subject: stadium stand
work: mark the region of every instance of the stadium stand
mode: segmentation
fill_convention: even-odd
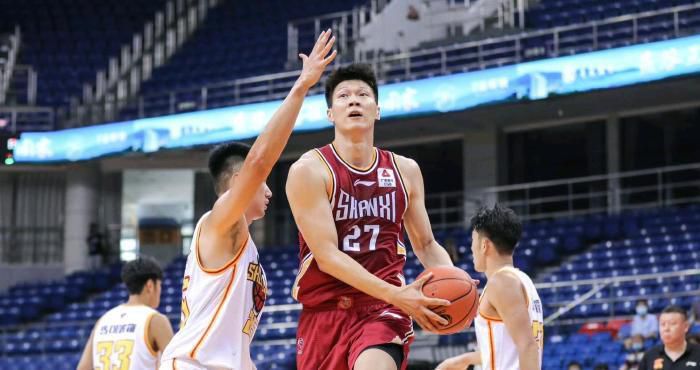
[[[277,0],[265,0],[264,4],[230,0],[224,1],[212,10],[198,29],[166,63],[153,71],[153,75],[142,84],[139,93],[120,109],[117,119],[131,119],[265,100],[287,90],[288,78],[263,77],[258,81],[246,81],[247,91],[235,91],[232,80],[283,72],[287,61],[287,25],[289,21],[343,11],[366,4],[366,0],[313,2],[288,2]],[[388,55],[386,72],[378,71],[384,81],[391,82],[506,65],[525,60],[533,60],[668,39],[694,33],[700,26],[700,8],[691,0],[636,0],[607,2],[576,0],[573,4],[559,0],[543,0],[526,13],[527,27],[523,32],[510,36],[471,42],[459,48],[452,45],[446,50],[442,47],[414,51],[408,61],[394,60]],[[71,99],[80,97],[84,83],[93,83],[98,70],[106,68],[109,58],[118,56],[121,46],[126,44],[163,5],[165,0],[142,3],[131,0],[124,3],[111,2],[99,7],[85,1],[69,2],[58,1],[39,6],[33,1],[8,7],[0,15],[0,23],[11,26],[18,24],[24,36],[18,63],[31,65],[38,72],[37,105],[68,109]],[[36,119],[30,116],[17,118],[26,129],[45,129],[46,125],[37,124],[55,118],[38,111]],[[620,15],[634,15],[634,19],[622,19]],[[404,65],[411,65],[411,73],[407,74]],[[302,49],[310,40],[300,40]],[[587,22],[598,22],[593,26],[586,26]],[[81,122],[81,126],[98,122]]]
[[[472,41],[456,44],[449,38],[412,51],[409,55],[385,53],[377,68],[380,80],[387,83],[501,66],[529,60],[543,59],[675,38],[695,33],[700,26],[700,7],[692,1],[665,1],[616,2],[576,1],[576,12],[563,10],[570,2],[554,1],[542,1],[526,13],[527,29],[502,37],[471,35]],[[227,1],[205,21],[205,25],[169,63],[156,70],[139,95],[119,115],[124,119],[154,116],[257,101],[281,97],[291,80],[288,75],[274,75],[283,71],[286,60],[285,46],[286,31],[282,25],[304,14],[321,14],[314,11],[299,13],[293,8],[272,16],[277,20],[269,24],[265,21],[249,23],[256,16],[243,6]],[[280,45],[269,53],[261,45]],[[344,8],[338,4],[334,10],[349,9],[351,4],[347,4]],[[251,35],[263,34],[267,36],[248,36],[253,29],[259,30]],[[582,16],[590,12],[596,16]],[[188,75],[186,81],[178,77]],[[303,51],[304,40],[299,45]]]
[[[580,361],[587,369],[600,362],[617,367],[624,361],[625,351],[621,342],[616,339],[617,332],[627,328],[611,327],[616,318],[628,319],[638,298],[647,298],[651,304],[651,312],[658,313],[668,304],[676,304],[689,308],[700,291],[700,275],[666,278],[643,279],[643,275],[696,269],[700,269],[700,206],[685,207],[638,211],[609,216],[599,215],[528,223],[516,257],[516,265],[535,275],[540,283],[539,292],[544,303],[545,315],[551,315],[561,307],[577,299],[589,289],[584,283],[575,284],[585,279],[630,277],[629,281],[613,283],[563,315],[561,320],[580,319],[591,321],[611,321],[599,330],[588,330],[581,324],[554,325],[545,345],[545,369],[561,368],[571,361]],[[127,294],[123,286],[114,283],[118,276],[116,266],[108,273],[80,273],[67,276],[64,282],[15,286],[1,300],[5,332],[0,338],[2,359],[0,365],[4,369],[23,369],[42,368],[58,356],[67,363],[66,368],[74,366],[96,319],[110,308],[126,300]],[[257,333],[253,354],[259,369],[286,368],[294,362],[295,348],[293,344],[299,312],[290,293],[298,265],[295,246],[260,251],[268,281],[267,306]],[[160,310],[170,318],[174,327],[178,326],[181,301],[181,280],[186,258],[182,257],[175,260],[165,269]],[[473,270],[470,252],[470,232],[456,229],[437,234],[440,240],[454,239],[458,247],[458,266],[485,281]],[[438,338],[438,346],[461,345],[474,340],[472,331]],[[409,252],[405,273],[408,281],[412,281],[422,270],[416,256]],[[547,287],[554,282],[567,282],[561,287]],[[600,348],[606,348],[604,356],[599,355]],[[18,330],[20,321],[25,324]]]
[[[8,29],[0,29],[0,33],[10,31],[15,25],[19,25],[22,33],[22,47],[19,57],[19,63],[32,65],[38,73],[37,90],[37,104],[55,107],[68,105],[70,97],[81,96],[83,83],[94,82],[97,70],[106,68],[110,57],[118,56],[121,46],[130,42],[133,34],[143,29],[145,22],[153,17],[156,11],[162,8],[166,0],[157,0],[145,2],[136,0],[117,1],[113,0],[97,3],[87,0],[71,1],[67,0],[51,1],[30,0],[18,2],[3,2],[0,18],[0,27],[8,27]]]
[[[585,0],[541,0],[537,6],[527,12],[527,22],[529,27],[541,29],[602,20],[608,18],[631,14],[655,11],[676,6],[691,5],[697,3],[693,0],[631,0],[609,1]],[[639,27],[652,29],[657,27],[666,31],[671,31],[668,25],[668,20],[659,19]],[[691,21],[697,22],[698,18]]]

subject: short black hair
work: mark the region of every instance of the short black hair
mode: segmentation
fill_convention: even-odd
[[[209,153],[208,164],[209,171],[213,181],[216,193],[220,194],[224,188],[229,178],[232,174],[234,169],[244,161],[250,149],[250,145],[239,142],[231,142],[229,143],[221,144],[214,147]]]
[[[354,63],[345,67],[341,67],[332,72],[326,81],[325,86],[325,96],[328,108],[332,106],[332,96],[335,89],[341,82],[349,80],[359,80],[368,84],[374,93],[375,100],[378,102],[379,97],[376,77],[370,65],[361,63]]]
[[[163,279],[163,272],[159,264],[154,259],[147,257],[140,257],[131,261],[130,261],[123,266],[121,274],[122,281],[124,282],[130,295],[140,294],[148,281],[153,280],[155,281]]]
[[[662,310],[661,314],[668,313],[677,313],[682,315],[685,321],[689,320],[688,319],[688,315],[687,311],[683,308],[677,305],[671,305],[666,307]]]
[[[471,218],[471,227],[478,233],[483,234],[491,240],[500,254],[512,254],[522,234],[522,224],[518,217],[512,209],[496,204],[493,208],[483,207]]]

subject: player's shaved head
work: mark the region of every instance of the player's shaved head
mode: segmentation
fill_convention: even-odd
[[[241,169],[243,163],[250,149],[248,144],[237,142],[232,142],[219,145],[213,148],[209,155],[208,165],[210,174],[213,180],[216,194],[219,195],[226,191],[231,176]]]
[[[328,108],[332,106],[332,100],[333,94],[337,86],[344,81],[353,80],[357,80],[365,82],[372,90],[374,94],[374,98],[378,103],[378,88],[376,78],[371,66],[367,64],[356,63],[336,69],[327,79],[325,85],[325,96]]]

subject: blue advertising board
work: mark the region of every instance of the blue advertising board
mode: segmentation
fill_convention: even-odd
[[[402,117],[458,111],[482,105],[508,101],[545,99],[550,96],[625,86],[700,72],[700,35],[672,40],[523,63],[516,65],[386,85],[379,87],[379,103],[383,118]],[[21,134],[14,151],[14,160],[18,163],[76,161],[131,151],[148,153],[164,149],[181,148],[251,138],[258,135],[281,102],[274,101],[150,118],[50,132],[27,132]],[[323,129],[331,126],[326,116],[326,107],[323,95],[313,95],[305,100],[294,130],[299,132]]]

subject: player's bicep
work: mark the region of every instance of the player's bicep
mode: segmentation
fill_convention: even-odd
[[[323,254],[323,248],[330,246],[337,247],[337,235],[335,225],[333,221],[332,210],[327,195],[325,182],[322,175],[307,163],[297,163],[291,167],[286,186],[287,197],[296,223],[306,242],[314,255]]]
[[[529,313],[527,298],[524,293],[519,280],[515,277],[504,274],[498,274],[489,280],[489,289],[487,290],[488,300],[496,310],[503,321],[506,328],[509,334],[518,348],[524,348],[528,345],[535,342],[532,325]]]
[[[404,222],[411,244],[415,249],[419,249],[428,245],[434,241],[434,235],[433,235],[425,203],[425,194],[423,178],[420,169],[415,161],[401,157],[401,161],[397,161],[407,186],[409,199],[408,207],[404,218]]]
[[[158,352],[162,352],[168,344],[174,335],[172,327],[167,317],[161,314],[155,314],[152,320],[150,328],[149,327],[151,338],[156,345],[156,349]]]

